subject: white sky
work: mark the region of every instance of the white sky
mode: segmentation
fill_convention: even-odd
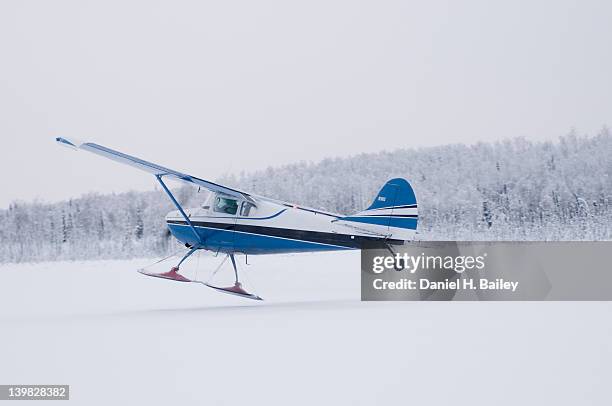
[[[98,143],[211,180],[222,174],[293,162],[388,149],[525,136],[532,139],[553,139],[574,127],[581,133],[595,134],[604,124],[612,124],[612,2],[608,1],[319,1],[54,1],[1,1],[0,8],[0,169],[2,176],[0,208],[14,200],[39,198],[52,201],[92,191],[104,192],[154,188],[152,176],[83,152],[78,153],[54,145],[55,136],[71,136]]]

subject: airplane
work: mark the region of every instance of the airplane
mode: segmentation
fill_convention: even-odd
[[[235,258],[237,254],[250,255],[312,252],[361,249],[373,247],[386,248],[393,253],[392,247],[413,239],[417,229],[418,213],[416,196],[409,182],[401,177],[387,181],[368,208],[351,215],[336,214],[245,192],[164,167],[95,143],[60,137],[56,137],[58,143],[76,150],[84,150],[153,174],[177,210],[168,213],[165,219],[170,233],[189,250],[169,272],[155,273],[138,270],[145,275],[182,282],[199,282],[220,292],[260,301],[262,298],[245,290],[241,284]],[[179,273],[180,267],[196,250],[205,250],[225,254],[224,262],[230,257],[234,272],[234,286],[223,287],[190,279]],[[174,180],[206,189],[210,192],[204,204],[197,208],[183,208],[166,184],[165,180]]]

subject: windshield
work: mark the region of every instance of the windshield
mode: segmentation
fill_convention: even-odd
[[[214,211],[227,214],[234,215],[236,214],[238,207],[237,201],[233,199],[229,198],[220,197],[216,197],[214,207]]]

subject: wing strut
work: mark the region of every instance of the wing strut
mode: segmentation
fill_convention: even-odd
[[[181,206],[175,198],[171,192],[165,184],[162,179],[162,175],[154,175],[159,182],[164,190],[172,201],[187,223],[190,227],[196,237],[197,241],[201,244],[202,243],[201,238],[190,219],[186,214]]]

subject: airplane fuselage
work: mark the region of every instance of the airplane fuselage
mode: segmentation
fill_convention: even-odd
[[[366,245],[384,241],[388,243],[403,243],[403,241],[391,240],[364,230],[348,226],[339,220],[343,216],[316,210],[266,201],[258,202],[256,207],[238,199],[213,194],[201,208],[184,210],[191,221],[191,226],[178,211],[170,212],[166,217],[167,226],[174,237],[185,244],[213,251],[242,253],[247,254],[266,254],[361,249]],[[191,227],[195,228],[198,238]]]

